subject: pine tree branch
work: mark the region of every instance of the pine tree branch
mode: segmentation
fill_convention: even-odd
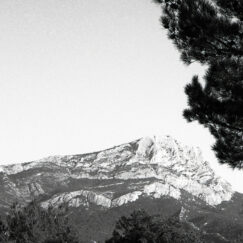
[[[231,130],[234,130],[236,132],[241,132],[242,134],[243,130],[237,127],[229,125],[228,124],[215,119],[211,118],[212,122],[213,122],[225,128],[227,128]]]
[[[221,40],[216,37],[214,37],[217,41],[226,47],[229,48],[230,52],[232,52],[241,56],[242,54],[243,56],[243,51],[241,50],[239,50],[235,48],[233,48],[225,43]]]

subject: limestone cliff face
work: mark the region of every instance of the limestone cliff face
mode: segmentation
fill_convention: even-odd
[[[185,200],[183,194],[187,193],[195,200],[199,200],[211,206],[215,206],[231,199],[234,193],[231,188],[230,184],[216,176],[214,172],[203,158],[200,149],[182,145],[170,136],[155,136],[140,139],[130,143],[124,144],[102,151],[88,154],[64,156],[54,156],[27,163],[4,166],[0,166],[0,190],[3,194],[0,202],[2,206],[9,205],[14,199],[20,199],[23,201],[28,201],[37,196],[44,195],[47,199],[41,204],[45,207],[50,204],[55,205],[65,202],[74,207],[84,206],[88,208],[91,203],[105,208],[118,207],[122,205],[145,197],[156,198],[170,197],[179,200]]]

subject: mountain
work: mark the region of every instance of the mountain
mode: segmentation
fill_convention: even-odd
[[[166,217],[178,212],[181,219],[190,222],[193,227],[201,229],[204,233],[207,242],[230,242],[239,235],[243,233],[243,195],[233,191],[230,184],[216,175],[207,162],[203,160],[200,149],[184,146],[170,136],[155,136],[140,139],[102,151],[85,154],[62,156],[54,156],[31,162],[4,166],[0,166],[0,209],[3,213],[15,200],[26,203],[34,198],[39,198],[42,207],[48,207],[48,205],[57,206],[63,203],[67,203],[72,211],[73,218],[80,227],[80,232],[86,241],[95,240],[103,241],[109,237],[116,221],[120,216],[125,215],[138,208],[143,208],[152,214],[162,214]]]

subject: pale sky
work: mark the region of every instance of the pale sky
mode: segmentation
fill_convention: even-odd
[[[202,148],[204,159],[209,161],[218,174],[229,181],[237,191],[243,191],[243,172],[235,171],[219,165],[211,149],[214,140],[208,131],[196,123],[186,123],[181,114],[187,103],[184,87],[195,73],[202,77],[205,69],[196,63],[188,67],[180,61],[178,52],[174,47],[159,22],[161,12],[160,8],[149,0],[65,0],[0,0],[0,102],[0,164],[19,163],[38,159],[51,155],[62,155],[92,152],[137,139],[144,136],[169,134],[183,143]]]

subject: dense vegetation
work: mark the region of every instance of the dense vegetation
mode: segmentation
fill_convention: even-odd
[[[10,209],[5,219],[0,220],[0,242],[3,243],[79,243],[77,231],[73,225],[71,225],[68,215],[68,208],[65,206],[55,209],[50,207],[46,210],[39,206],[37,202],[33,201],[28,205],[24,207],[17,203],[13,204]]]
[[[199,231],[192,228],[189,224],[180,222],[178,215],[173,216],[166,220],[164,220],[159,216],[152,216],[148,215],[144,210],[138,210],[140,211],[135,211],[128,217],[121,217],[118,221],[113,232],[113,236],[105,243],[153,243],[202,243],[201,235]]]
[[[79,235],[78,228],[69,217],[68,207],[64,206],[57,208],[50,207],[46,210],[39,206],[38,202],[34,201],[22,208],[18,202],[12,205],[6,217],[0,219],[0,242],[3,243],[82,243],[82,235]],[[179,220],[179,216],[177,215],[165,220],[160,217],[162,216],[151,216],[143,210],[135,211],[128,217],[122,216],[117,222],[111,238],[105,242],[110,243],[130,243],[142,242],[153,243],[198,243],[202,242],[200,232],[192,228],[189,224],[180,222]]]
[[[189,122],[196,121],[208,128],[217,141],[213,147],[220,163],[227,164],[234,168],[243,168],[243,0],[237,0],[157,0],[153,0],[161,5],[163,12],[161,20],[163,27],[168,30],[168,35],[180,52],[184,63],[189,64],[196,61],[209,67],[204,77],[205,85],[201,84],[198,77],[194,76],[191,83],[186,86],[185,91],[188,97],[188,102],[189,108],[184,111],[184,116]]]

